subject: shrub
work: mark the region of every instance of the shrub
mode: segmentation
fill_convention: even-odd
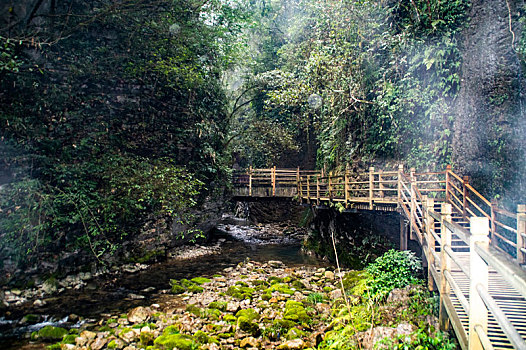
[[[378,258],[366,268],[367,272],[371,275],[368,283],[369,287],[369,293],[373,296],[382,298],[388,295],[394,288],[401,288],[411,284],[418,284],[419,282],[417,275],[421,270],[421,264],[419,259],[415,256],[413,252],[390,250],[382,256]]]

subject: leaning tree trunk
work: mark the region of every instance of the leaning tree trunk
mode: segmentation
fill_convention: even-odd
[[[491,196],[500,193],[517,202],[525,193],[521,178],[525,173],[525,111],[523,91],[526,87],[523,74],[524,62],[518,53],[520,43],[522,26],[519,20],[524,7],[524,0],[472,0],[469,25],[463,32],[463,59],[461,87],[456,102],[456,119],[454,123],[453,148],[453,162],[456,170],[465,175],[471,176],[477,188],[482,188],[486,194]]]

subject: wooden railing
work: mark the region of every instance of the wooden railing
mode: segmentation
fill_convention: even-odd
[[[423,249],[428,268],[429,289],[437,288],[440,293],[440,321],[442,328],[451,323],[463,349],[488,349],[507,348],[526,349],[526,274],[523,266],[526,262],[526,205],[519,205],[516,213],[499,207],[497,203],[488,200],[471,186],[468,178],[455,174],[449,166],[442,172],[416,173],[413,168],[407,174],[401,165],[396,171],[383,171],[373,168],[361,173],[327,173],[297,169],[251,169],[233,174],[234,194],[238,196],[261,197],[296,197],[299,201],[319,205],[338,203],[346,209],[387,210],[398,210],[407,219],[411,238],[419,242]]]

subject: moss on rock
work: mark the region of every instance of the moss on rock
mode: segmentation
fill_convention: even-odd
[[[68,332],[65,328],[50,326],[50,325],[44,327],[37,332],[38,339],[47,340],[62,340],[64,336],[68,334]]]
[[[154,340],[154,345],[160,349],[165,350],[170,350],[174,349],[183,350],[192,350],[195,346],[194,338],[188,335],[180,334],[172,334],[168,335],[163,335]]]
[[[225,311],[228,303],[227,302],[219,301],[216,301],[212,302],[207,306],[211,309],[216,309],[221,311]]]
[[[259,320],[260,318],[260,316],[254,309],[250,308],[246,308],[248,309],[243,309],[238,311],[235,316],[238,318],[240,317],[244,317],[251,321]]]
[[[196,278],[192,278],[191,281],[199,285],[203,285],[202,284],[211,282],[211,280],[207,278],[203,277],[194,277]]]
[[[238,318],[237,322],[238,328],[254,336],[254,337],[258,337],[260,335],[261,331],[258,324],[252,321],[246,317],[242,316]]]
[[[284,319],[296,322],[306,322],[310,321],[310,318],[305,309],[302,303],[292,300],[290,300],[286,302],[285,308]]]

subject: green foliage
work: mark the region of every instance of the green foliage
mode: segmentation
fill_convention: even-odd
[[[307,301],[310,303],[315,304],[323,302],[323,294],[319,293],[310,293],[307,297]]]
[[[191,229],[196,220],[188,210],[210,195],[219,195],[228,169],[223,147],[227,124],[226,99],[221,77],[238,59],[242,45],[238,37],[249,19],[249,14],[241,1],[195,3],[187,1],[153,3],[136,0],[117,2],[106,0],[83,1],[73,0],[68,6],[59,3],[39,9],[39,20],[11,28],[8,37],[0,36],[0,122],[2,126],[0,148],[4,158],[0,173],[10,183],[0,189],[0,243],[2,257],[21,262],[28,261],[39,251],[67,252],[83,248],[102,261],[125,240],[137,236],[149,223],[166,230],[175,222],[190,228],[190,232],[180,232],[181,239],[195,238],[200,233]],[[26,15],[15,7],[10,15],[13,21],[24,21]]]
[[[402,336],[395,340],[386,338],[378,343],[377,347],[380,348],[384,345],[390,349],[417,350],[423,349],[434,350],[453,350],[457,348],[454,342],[451,341],[446,334],[442,332],[438,332],[434,334],[430,334],[421,329],[419,329],[409,337],[405,336]]]
[[[370,275],[370,279],[368,282],[370,295],[381,298],[385,297],[395,288],[401,288],[413,284],[418,284],[419,282],[417,275],[422,269],[420,261],[415,256],[413,252],[407,251],[402,251],[390,250],[382,256],[376,259],[375,262],[368,265],[366,270]]]

